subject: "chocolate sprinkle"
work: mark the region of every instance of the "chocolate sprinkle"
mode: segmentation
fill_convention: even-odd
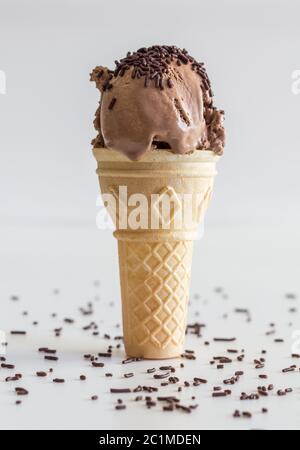
[[[53,361],[57,361],[58,359],[58,357],[54,356],[45,355],[44,358],[46,360]]]
[[[168,378],[170,374],[169,371],[168,373],[162,374],[155,374],[152,376],[156,379],[161,379]]]
[[[115,406],[115,409],[118,410],[122,410],[126,409],[126,405],[124,404],[119,404]]]
[[[39,371],[35,373],[37,374],[36,375],[39,377],[46,377],[47,375],[47,373],[43,371]]]
[[[117,99],[114,97],[113,97],[108,107],[109,110],[112,110],[115,104]]]
[[[131,391],[131,389],[127,388],[121,389],[111,388],[110,391],[112,393],[130,393]]]
[[[93,367],[98,368],[104,367],[104,363],[100,362],[97,362],[93,361],[92,364]]]
[[[24,396],[29,394],[28,390],[25,389],[21,387],[16,387],[15,390],[16,394],[20,396]]]
[[[1,366],[1,368],[8,369],[13,369],[16,367],[12,364],[10,364],[2,363]]]
[[[229,338],[223,338],[215,337],[213,340],[216,342],[233,342],[237,339],[235,337]]]
[[[134,373],[127,373],[125,374],[124,375],[125,378],[130,378],[134,376]]]

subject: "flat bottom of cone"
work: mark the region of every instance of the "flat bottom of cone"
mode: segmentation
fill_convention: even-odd
[[[145,357],[141,355],[134,355],[126,353],[127,357],[132,358],[141,358],[144,360],[154,361],[157,360],[167,360],[176,359],[180,358],[181,355],[179,354],[172,356],[165,356],[157,357],[159,356],[151,357]]]

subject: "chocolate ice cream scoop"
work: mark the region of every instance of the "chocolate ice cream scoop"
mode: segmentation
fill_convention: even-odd
[[[91,80],[96,82],[96,86],[101,92],[101,98],[99,107],[96,113],[94,124],[99,133],[93,143],[95,147],[105,147],[117,150],[124,153],[132,160],[140,159],[144,153],[153,149],[168,149],[174,153],[184,154],[196,150],[211,150],[218,154],[222,154],[224,145],[223,111],[217,110],[213,105],[210,83],[203,64],[198,62],[185,51],[173,46],[153,46],[148,48],[142,48],[133,53],[128,53],[126,57],[116,62],[116,69],[112,71],[104,67],[99,66],[94,69],[91,75]]]

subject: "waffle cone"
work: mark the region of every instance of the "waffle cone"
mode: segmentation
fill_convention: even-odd
[[[130,161],[123,155],[113,150],[94,148],[94,155],[98,164],[97,172],[102,194],[111,193],[116,200],[116,210],[112,216],[116,226],[115,236],[118,242],[122,303],[124,342],[126,352],[129,356],[153,359],[177,358],[183,352],[186,325],[193,246],[193,242],[197,237],[198,226],[203,218],[211,196],[218,157],[211,151],[196,151],[188,155],[177,155],[161,150],[146,154],[141,161]],[[128,225],[133,208],[129,205],[124,214],[120,194],[120,187],[126,187],[127,199],[136,194],[143,194],[148,201],[147,227],[134,229]],[[194,221],[178,224],[177,219],[184,208],[182,197],[187,194],[194,194],[186,201]],[[159,200],[166,195],[172,198],[171,214],[166,217],[159,206]],[[150,223],[154,209],[161,226],[153,230]],[[151,203],[152,195],[156,194],[155,201]]]

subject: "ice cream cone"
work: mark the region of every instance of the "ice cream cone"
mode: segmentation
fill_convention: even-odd
[[[197,228],[203,218],[211,196],[218,157],[214,152],[197,150],[190,154],[180,155],[161,150],[149,152],[140,161],[131,161],[121,153],[103,148],[94,148],[94,153],[98,166],[97,172],[102,194],[112,194],[116,202],[116,214],[112,214],[116,227],[115,236],[118,240],[123,319],[124,345],[128,356],[158,359],[178,357],[183,351],[187,314],[192,257],[193,242],[197,237]],[[145,220],[141,228],[132,227],[130,222],[135,206],[135,194],[143,194],[147,202]],[[161,200],[167,196],[172,200],[168,215],[161,205]],[[121,191],[124,187],[127,195],[126,200],[132,199],[125,208]],[[187,208],[193,220],[181,220]]]

